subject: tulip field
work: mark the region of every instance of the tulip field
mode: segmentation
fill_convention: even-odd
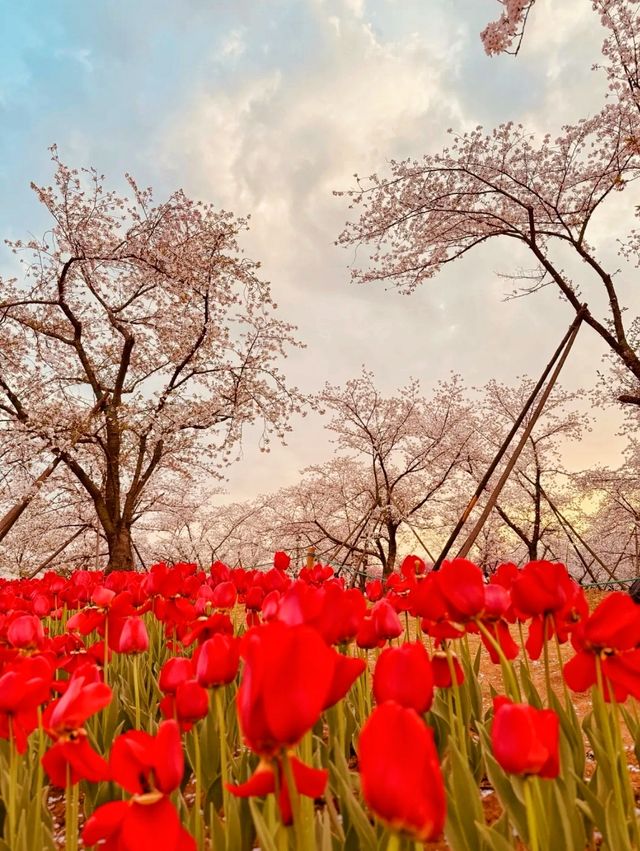
[[[456,851],[640,849],[640,829],[633,778],[640,746],[640,609],[625,592],[611,591],[590,608],[583,590],[559,563],[501,564],[487,581],[478,566],[457,558],[430,572],[419,557],[407,556],[398,572],[352,589],[326,565],[307,566],[293,577],[288,556],[277,552],[272,570],[232,569],[217,561],[207,572],[192,564],[156,564],[147,573],[76,571],[66,577],[51,572],[37,579],[0,579],[0,848],[15,851],[93,848],[108,851],[252,851],[452,849]],[[575,711],[578,694],[588,711]]]

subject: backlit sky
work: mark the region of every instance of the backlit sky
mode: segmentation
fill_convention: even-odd
[[[496,273],[510,273],[527,258],[514,256],[512,246],[496,243],[451,266],[411,297],[350,283],[348,267],[354,254],[333,244],[347,216],[345,199],[333,197],[332,190],[350,188],[355,172],[366,175],[385,167],[385,161],[439,149],[450,126],[459,131],[512,119],[532,130],[551,131],[599,108],[603,82],[588,69],[598,59],[601,34],[589,0],[538,0],[520,56],[488,59],[477,34],[499,11],[494,0],[171,0],[58,0],[50,2],[0,3],[0,235],[8,238],[43,232],[48,223],[29,189],[29,181],[50,182],[49,144],[57,142],[62,158],[72,166],[93,165],[118,187],[126,170],[154,190],[159,201],[176,187],[253,220],[243,244],[249,256],[261,261],[283,318],[296,323],[307,349],[291,353],[285,371],[291,382],[309,392],[357,375],[363,363],[375,373],[379,386],[390,395],[413,375],[427,388],[454,370],[473,386],[495,377],[508,383],[524,373],[538,375],[573,316],[549,288],[533,298],[502,302],[510,285]],[[318,415],[296,422],[287,447],[275,447],[267,458],[255,451],[256,437],[247,432],[243,460],[229,472],[228,497],[236,500],[294,482],[302,466],[329,458],[331,449]],[[604,413],[582,444],[567,450],[566,462],[576,469],[596,462],[618,464],[621,442],[615,438],[617,414]],[[598,337],[583,329],[562,382],[569,389],[594,385],[602,349]],[[617,206],[597,221],[597,244],[613,259],[613,238],[633,200],[623,192]],[[0,270],[9,271],[11,258],[0,253]]]

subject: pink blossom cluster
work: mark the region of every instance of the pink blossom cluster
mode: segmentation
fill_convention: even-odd
[[[532,0],[501,0],[504,10],[499,19],[488,24],[481,34],[481,38],[487,55],[493,55],[507,51],[520,32],[527,11],[532,4]]]

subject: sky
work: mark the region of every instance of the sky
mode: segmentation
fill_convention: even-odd
[[[457,131],[513,120],[541,134],[596,110],[602,102],[604,83],[589,67],[599,58],[601,32],[588,0],[538,0],[519,56],[486,57],[478,32],[500,12],[495,0],[154,0],[24,2],[0,4],[0,237],[13,238],[45,232],[49,223],[29,187],[31,181],[50,183],[52,170],[47,147],[56,142],[63,160],[75,167],[94,165],[115,188],[123,188],[125,171],[154,189],[158,201],[177,188],[239,215],[251,214],[251,229],[241,242],[248,256],[260,261],[282,318],[296,324],[305,349],[292,351],[284,367],[289,381],[307,393],[355,377],[366,364],[383,392],[394,395],[413,375],[426,390],[455,371],[472,387],[494,378],[511,383],[524,374],[538,376],[573,317],[550,288],[533,297],[503,301],[512,285],[503,278],[528,262],[499,241],[450,266],[411,296],[350,282],[354,252],[334,245],[349,213],[345,199],[332,193],[353,187],[354,175],[384,171],[389,159],[416,157],[443,147],[449,127]],[[241,460],[230,470],[224,499],[245,499],[295,482],[301,467],[328,459],[333,451],[320,415],[295,420],[286,447],[274,446],[268,457],[257,451],[258,434],[247,431]],[[613,409],[601,413],[581,444],[566,448],[565,460],[570,469],[620,462],[619,414]],[[598,337],[583,328],[561,381],[568,390],[594,386],[603,350]],[[615,242],[630,205],[627,191],[594,223],[597,245],[615,265]],[[0,250],[0,274],[14,272],[10,252]]]

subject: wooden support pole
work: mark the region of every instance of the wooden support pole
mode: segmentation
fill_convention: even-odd
[[[542,495],[561,524],[567,527],[586,550],[605,571],[613,581],[616,579],[615,574],[595,552],[575,528],[553,503],[545,491],[541,486],[540,490]],[[590,570],[589,575],[596,581]]]
[[[27,575],[26,579],[32,579],[47,566],[62,552],[81,534],[89,527],[85,526],[82,526],[69,538],[51,555],[47,559],[41,563],[31,572]]]
[[[21,500],[8,511],[0,520],[0,541],[3,540],[34,498],[36,497],[44,483],[54,471],[62,459],[58,455],[35,480]]]
[[[459,559],[467,556],[485,522],[493,509],[502,489],[513,469],[544,407],[572,347],[581,324],[585,308],[582,309],[572,324],[572,330],[554,370],[525,428],[515,449],[492,492],[491,493],[481,514],[458,554]]]
[[[565,349],[570,343],[577,332],[587,308],[586,303],[575,318],[554,353],[508,434],[499,448],[497,453],[481,480],[445,544],[443,549],[433,566],[433,570],[438,570],[452,547],[481,495],[486,488],[489,481],[503,457],[548,377],[554,365]]]

